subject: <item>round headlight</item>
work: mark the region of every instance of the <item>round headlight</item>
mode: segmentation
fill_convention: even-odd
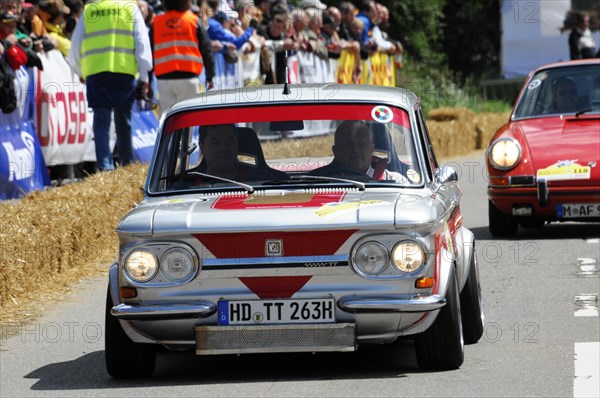
[[[354,256],[354,263],[358,270],[366,275],[373,276],[381,274],[385,269],[389,261],[389,255],[385,246],[377,242],[366,242],[357,249]]]
[[[421,245],[414,241],[404,241],[397,244],[392,251],[392,260],[397,269],[403,272],[410,273],[419,269],[426,261],[426,255]]]
[[[518,142],[511,138],[504,138],[496,141],[491,145],[489,152],[489,159],[492,166],[499,170],[508,170],[514,167],[519,161],[521,157],[521,148]]]
[[[183,248],[174,248],[167,250],[161,259],[161,269],[164,275],[168,278],[175,281],[181,281],[190,277],[194,272],[196,268],[196,264],[194,260],[194,256],[187,250]]]
[[[135,250],[128,255],[125,261],[125,269],[128,275],[137,282],[145,282],[153,278],[158,269],[158,262],[156,257],[152,252],[145,250]]]

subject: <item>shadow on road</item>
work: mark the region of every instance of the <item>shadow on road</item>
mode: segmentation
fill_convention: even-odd
[[[405,340],[390,346],[377,346],[350,353],[337,353],[261,354],[238,356],[197,357],[193,352],[160,352],[157,359],[157,368],[152,378],[132,380],[115,380],[109,377],[104,368],[104,351],[88,353],[74,360],[46,365],[26,375],[27,379],[40,379],[32,386],[32,390],[80,390],[199,384],[203,385],[218,384],[247,383],[325,380],[362,380],[401,377],[408,377],[410,373],[421,373],[416,363],[413,341]]]

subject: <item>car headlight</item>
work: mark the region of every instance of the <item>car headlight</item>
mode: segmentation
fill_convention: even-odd
[[[195,257],[187,250],[183,248],[173,248],[166,251],[166,252],[161,259],[161,271],[166,277],[174,281],[180,281],[188,279],[196,270],[196,266]]]
[[[516,166],[516,164],[521,160],[521,148],[519,143],[515,140],[511,138],[502,138],[492,143],[489,150],[488,157],[490,162],[493,167],[499,170],[508,170]]]
[[[138,282],[146,282],[154,277],[158,269],[158,262],[156,256],[151,252],[147,250],[134,250],[125,259],[124,267],[128,275],[134,280]]]
[[[407,241],[403,241],[397,244],[392,251],[392,261],[398,270],[408,273],[418,270],[426,261],[426,254],[422,246],[416,241],[409,240]]]
[[[354,255],[354,263],[358,270],[368,276],[375,276],[381,274],[385,269],[389,261],[389,255],[386,247],[380,243],[371,241],[359,246]]]

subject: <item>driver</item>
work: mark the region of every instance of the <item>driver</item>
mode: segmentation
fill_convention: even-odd
[[[574,80],[568,77],[562,77],[557,79],[553,87],[553,103],[549,111],[559,113],[566,113],[575,112],[577,109],[578,94],[577,90],[577,86]]]
[[[275,178],[271,173],[261,168],[242,162],[238,161],[238,148],[237,139],[235,133],[235,126],[232,124],[224,124],[222,125],[214,125],[204,126],[200,128],[200,145],[204,158],[204,166],[201,164],[199,171],[212,175],[237,181],[245,181],[270,180]]]
[[[364,182],[372,180],[393,180],[400,183],[404,183],[408,180],[399,173],[390,171],[385,169],[377,170],[371,165],[374,148],[372,131],[364,121],[358,120],[348,120],[341,123],[336,130],[334,134],[334,143],[332,150],[334,157],[333,161],[327,165],[316,169],[311,172],[310,175],[337,177],[347,178]],[[387,159],[381,160],[387,163]]]

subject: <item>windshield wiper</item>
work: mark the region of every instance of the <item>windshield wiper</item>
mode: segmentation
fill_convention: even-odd
[[[249,193],[253,193],[255,190],[253,186],[244,183],[229,179],[209,174],[194,171],[190,171],[185,174],[188,175],[192,174],[201,176],[218,180],[236,185],[243,188]]]
[[[585,113],[593,111],[594,109],[598,109],[600,107],[591,107],[579,111],[575,113],[575,117],[579,117],[581,115],[585,114]]]
[[[359,190],[364,191],[365,189],[365,183],[353,180],[333,177],[324,176],[302,175],[295,175],[290,177],[291,180],[298,180],[298,182],[321,181],[332,181],[348,183],[353,185],[359,189]]]

